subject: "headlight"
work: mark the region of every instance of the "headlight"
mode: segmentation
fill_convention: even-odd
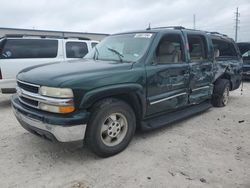
[[[52,98],[45,103],[44,102],[40,102],[39,105],[39,109],[50,112],[59,113],[69,113],[74,111],[75,109],[74,105],[73,107],[73,102],[72,102],[65,104],[65,101],[60,101],[62,100],[66,100],[65,98],[74,98],[72,89],[66,88],[58,88],[43,86],[42,85],[39,89],[39,94],[43,96],[51,97],[55,98],[53,100]],[[72,99],[68,99],[70,100]],[[60,98],[62,99],[59,99]]]
[[[66,88],[55,88],[51,87],[41,86],[39,90],[39,94],[45,96],[60,98],[73,98],[73,93],[72,89]]]
[[[42,103],[40,103],[39,106],[40,109],[46,111],[56,113],[69,113],[74,111],[75,110],[74,106],[58,106]]]

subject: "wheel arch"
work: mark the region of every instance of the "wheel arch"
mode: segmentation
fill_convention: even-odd
[[[229,80],[230,86],[230,92],[233,88],[233,84],[232,79],[230,74],[225,73],[223,74],[215,80],[213,84],[215,85],[217,81],[221,79],[225,79]]]
[[[90,109],[93,105],[101,100],[108,98],[115,98],[123,101],[127,103],[131,106],[135,113],[136,117],[137,120],[141,120],[144,116],[146,112],[146,96],[144,90],[142,86],[138,84],[120,84],[122,85],[117,85],[99,88],[91,91],[85,94],[80,104],[80,108],[85,109]]]

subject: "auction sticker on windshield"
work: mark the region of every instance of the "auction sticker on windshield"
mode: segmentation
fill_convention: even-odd
[[[152,37],[152,33],[139,33],[135,34],[134,38],[151,38]]]

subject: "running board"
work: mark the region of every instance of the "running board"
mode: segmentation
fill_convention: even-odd
[[[211,107],[212,106],[210,101],[207,101],[200,104],[187,107],[183,109],[177,111],[164,114],[153,118],[147,119],[141,122],[141,128],[144,132],[145,131],[162,127],[168,124],[181,120],[194,115],[205,111]]]

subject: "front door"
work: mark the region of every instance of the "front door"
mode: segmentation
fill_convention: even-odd
[[[151,115],[157,113],[165,111],[172,111],[180,107],[182,107],[188,104],[188,93],[189,71],[189,66],[185,59],[184,46],[184,42],[183,37],[181,31],[173,31],[173,33],[169,33],[164,35],[158,39],[158,45],[157,45],[153,55],[153,62],[147,65],[146,64],[147,82],[147,94],[148,102],[147,115]]]

